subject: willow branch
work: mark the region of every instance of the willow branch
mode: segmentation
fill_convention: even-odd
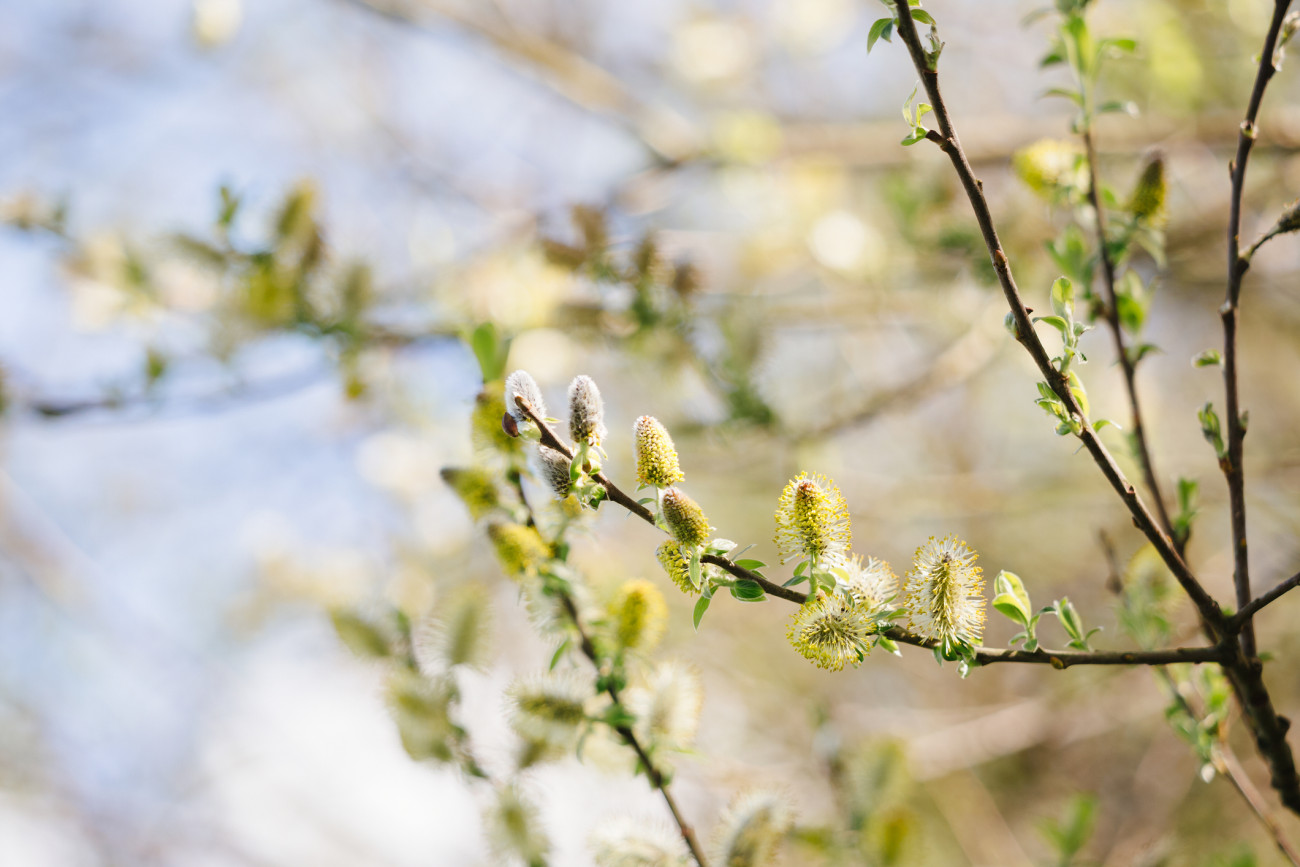
[[[1035,332],[994,225],[982,188],[964,154],[940,90],[937,73],[930,69],[907,0],[893,0],[898,13],[898,32],[908,49],[940,128],[927,134],[927,139],[936,143],[950,159],[969,200],[1016,326],[1016,338],[1029,353],[1047,383],[1080,428],[1079,438],[1106,479],[1123,500],[1139,530],[1148,538],[1183,589],[1192,600],[1216,641],[1226,619],[1218,604],[1207,592],[1176,550],[1171,540],[1133,486],[1128,481],[1090,424],[1085,413],[1070,389],[1064,375],[1054,367],[1045,348]]]
[[[1172,523],[1155,473],[1152,452],[1148,444],[1136,384],[1136,365],[1128,350],[1121,326],[1116,298],[1116,279],[1115,266],[1107,243],[1106,216],[1100,200],[1099,181],[1096,151],[1090,122],[1083,130],[1081,136],[1083,141],[1089,176],[1089,201],[1095,213],[1097,239],[1103,279],[1104,301],[1104,316],[1114,341],[1118,362],[1122,370],[1129,399],[1137,458],[1142,471],[1162,528],[1173,540],[1178,554],[1184,555],[1183,543],[1174,537]]]
[[[1127,507],[1138,529],[1147,537],[1198,610],[1206,636],[1221,647],[1231,646],[1235,651],[1222,664],[1254,735],[1259,752],[1269,765],[1271,781],[1287,808],[1300,815],[1300,779],[1286,734],[1291,722],[1278,714],[1262,677],[1262,665],[1257,658],[1246,655],[1242,645],[1229,630],[1230,622],[1190,570],[1133,487],[1127,481],[1091,426],[1060,372],[1054,368],[1030,321],[996,232],[982,188],[965,157],[940,92],[937,73],[929,67],[907,0],[892,0],[898,15],[898,32],[906,44],[914,66],[921,78],[940,129],[927,134],[949,157],[969,199],[1016,325],[1016,336],[1034,360],[1052,391],[1059,397],[1080,429],[1079,438]],[[1266,43],[1265,64],[1270,68],[1277,26]],[[1251,104],[1256,112],[1263,85],[1258,80]],[[1287,0],[1278,0],[1277,24]],[[1235,330],[1235,304],[1231,312]],[[1253,125],[1246,131],[1253,135]]]
[[[698,867],[708,867],[707,863],[692,827],[685,819],[671,792],[668,781],[663,772],[654,762],[633,729],[625,725],[613,726],[614,730],[633,751],[651,786],[660,793],[674,820],[681,836]],[[573,597],[567,591],[558,591],[556,595],[578,635],[580,649],[595,668],[598,674],[603,674],[601,657],[584,627]],[[511,480],[528,515],[528,526],[535,526],[535,519],[522,486],[520,476],[516,473]],[[610,679],[606,679],[604,691],[616,705],[621,704],[620,690]],[[526,406],[526,402],[520,402],[520,406]]]
[[[1256,613],[1266,606],[1280,598],[1291,590],[1300,585],[1300,573],[1298,573],[1279,583],[1270,590],[1250,602],[1239,611],[1232,619],[1233,626],[1239,628],[1250,622]]]
[[[1059,670],[1077,665],[1146,665],[1155,666],[1182,663],[1225,662],[1226,656],[1221,646],[1211,646],[1150,651],[1054,651],[1042,649],[1033,652],[1015,649],[980,647],[975,649],[975,659],[979,664],[1010,663],[1047,664]],[[768,595],[801,605],[808,599],[807,594],[778,584],[722,556],[706,554],[701,557],[702,562],[719,567],[734,577],[755,582]],[[515,394],[513,401],[539,429],[542,444],[554,449],[572,460],[572,451],[532,409],[523,397]],[[621,490],[602,473],[594,477],[605,487],[608,499],[621,505],[653,526],[659,527],[652,514]],[[899,643],[932,650],[938,643],[896,626],[890,626],[882,632],[886,637]]]
[[[685,843],[698,867],[709,867],[692,827],[685,819],[671,792],[668,781],[648,753],[633,730],[628,725],[613,726],[615,731],[634,752],[651,785],[660,793],[672,816]],[[564,608],[579,636],[581,650],[599,672],[601,667],[600,657],[584,628],[572,598],[568,593],[559,593],[559,597]],[[622,703],[618,687],[607,679],[605,692],[616,705]]]
[[[1242,282],[1251,261],[1240,253],[1241,212],[1247,162],[1258,131],[1256,120],[1265,90],[1276,69],[1274,61],[1277,43],[1290,0],[1275,0],[1273,15],[1260,57],[1258,69],[1244,119],[1239,130],[1236,154],[1231,166],[1231,196],[1228,235],[1228,275],[1225,301],[1220,310],[1224,335],[1224,377],[1227,438],[1227,455],[1220,463],[1228,485],[1234,562],[1234,583],[1238,610],[1245,609],[1251,598],[1244,484],[1243,445],[1245,430],[1239,403],[1237,337],[1238,306]],[[1245,620],[1241,634],[1242,647],[1248,657],[1255,656],[1256,648],[1253,624]]]

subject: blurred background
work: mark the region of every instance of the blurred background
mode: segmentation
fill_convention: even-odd
[[[474,789],[453,771],[409,760],[385,709],[380,673],[339,644],[328,611],[390,604],[420,617],[448,579],[491,588],[494,661],[464,679],[465,723],[490,761],[508,751],[502,689],[550,659],[482,538],[437,471],[471,460],[470,418],[482,377],[462,335],[487,322],[510,341],[507,369],[529,369],[556,408],[573,374],[592,374],[606,395],[610,476],[632,480],[631,422],[652,413],[673,431],[692,490],[720,532],[774,564],[772,512],[784,482],[803,469],[833,476],[851,504],[856,550],[889,560],[900,575],[928,536],[957,533],[979,551],[986,575],[1016,571],[1039,605],[1068,594],[1106,649],[1134,646],[1115,621],[1115,577],[1143,567],[1140,538],[1091,462],[1034,406],[1036,371],[1001,326],[1005,308],[949,163],[932,147],[901,148],[898,111],[916,81],[900,43],[865,48],[875,0],[59,0],[0,3],[0,275],[6,314],[0,317],[0,863],[8,865],[490,865]],[[902,756],[871,790],[909,823],[906,864],[1054,864],[1044,822],[1064,821],[1079,794],[1096,795],[1095,829],[1081,864],[1285,864],[1244,799],[1166,724],[1164,687],[1150,671],[991,667],[963,680],[922,651],[873,655],[859,670],[825,674],[787,647],[785,604],[715,604],[700,634],[654,561],[655,532],[602,508],[573,556],[598,581],[647,576],[671,593],[666,655],[697,667],[706,687],[696,753],[676,760],[682,806],[705,831],[733,793],[757,782],[778,786],[803,824],[830,822],[843,755]],[[1139,116],[1107,116],[1097,130],[1102,178],[1124,197],[1153,146],[1165,154],[1169,184],[1168,256],[1143,337],[1161,349],[1138,373],[1160,479],[1198,478],[1202,501],[1188,556],[1216,596],[1231,598],[1225,489],[1195,411],[1222,393],[1219,375],[1189,360],[1219,342],[1230,155],[1272,4],[1260,0],[1097,2],[1093,31],[1138,38],[1138,54],[1108,67],[1107,98],[1134,101]],[[936,0],[947,98],[1030,305],[1044,307],[1054,268],[1042,247],[1066,221],[1011,173],[1012,154],[1043,137],[1069,138],[1069,104],[1040,97],[1063,73],[1038,67],[1049,35],[1031,0]],[[1241,331],[1251,543],[1257,589],[1293,573],[1300,550],[1299,254],[1292,239],[1263,248],[1246,280]],[[616,816],[663,816],[644,780],[571,758],[529,776],[561,864],[589,865],[589,834]],[[1248,181],[1244,239],[1256,238],[1300,189],[1300,89],[1286,66],[1270,89]],[[1299,635],[1283,601],[1258,621],[1279,711],[1296,716]],[[1129,423],[1108,334],[1083,337],[1094,415]],[[1300,828],[1277,810],[1247,736],[1230,722],[1228,741],[1289,835]],[[1190,609],[1173,608],[1171,642],[1198,641]],[[1004,646],[1015,630],[991,617],[986,642]],[[1104,434],[1135,480],[1122,432]],[[816,862],[792,842],[783,864]]]

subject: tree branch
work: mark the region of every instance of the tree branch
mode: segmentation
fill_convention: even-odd
[[[1232,619],[1232,625],[1233,629],[1239,629],[1252,620],[1255,614],[1261,609],[1280,598],[1291,590],[1300,585],[1300,573],[1298,573],[1279,583],[1273,588],[1250,602],[1239,611]]]
[[[680,833],[698,867],[709,867],[692,827],[685,820],[670,790],[669,784],[663,773],[655,764],[632,729],[627,726],[614,726],[614,730],[634,752],[651,785],[660,793],[674,819]],[[559,598],[566,612],[578,633],[582,652],[600,673],[601,665],[600,657],[583,627],[576,606],[568,593],[558,593]],[[616,705],[621,703],[619,689],[607,678],[605,692]]]
[[[907,0],[892,0],[898,15],[898,32],[906,44],[914,66],[922,81],[941,132],[929,131],[927,139],[936,142],[949,157],[965,189],[1016,324],[1017,338],[1026,348],[1053,391],[1081,426],[1080,438],[1108,481],[1122,498],[1139,530],[1145,534],[1198,609],[1206,636],[1223,648],[1230,644],[1235,652],[1221,662],[1253,732],[1258,749],[1269,765],[1272,784],[1287,807],[1300,815],[1300,780],[1286,735],[1290,721],[1278,715],[1262,677],[1262,665],[1258,659],[1247,655],[1229,628],[1230,622],[1184,562],[1135,490],[1127,481],[1091,427],[1061,374],[1053,367],[1031,324],[998,237],[981,187],[963,153],[939,89],[937,73],[930,69]],[[1270,69],[1279,21],[1288,0],[1279,0],[1260,75],[1266,83],[1264,65]],[[1263,87],[1258,79],[1251,105],[1256,112]],[[1234,206],[1234,215],[1239,220],[1239,200]],[[1253,135],[1253,119],[1250,128],[1242,130]],[[1235,330],[1235,303],[1231,319]],[[1235,397],[1235,366],[1232,383]],[[1243,136],[1247,153],[1250,145]]]
[[[1291,0],[1275,0],[1273,15],[1260,57],[1258,69],[1244,119],[1239,130],[1236,157],[1230,165],[1231,195],[1228,235],[1228,275],[1225,301],[1220,310],[1224,335],[1224,377],[1227,438],[1227,457],[1220,461],[1229,490],[1234,563],[1234,583],[1238,610],[1244,609],[1251,599],[1243,466],[1245,425],[1242,420],[1239,402],[1237,342],[1237,316],[1241,285],[1250,261],[1241,254],[1240,243],[1241,212],[1247,162],[1258,131],[1256,121],[1265,89],[1276,70],[1274,63],[1277,41]],[[1247,657],[1255,657],[1256,649],[1253,625],[1245,620],[1240,638]]]
[[[1106,478],[1124,502],[1139,530],[1147,536],[1180,585],[1192,600],[1215,641],[1226,620],[1219,606],[1194,576],[1140,496],[1124,475],[1092,427],[1064,377],[1055,367],[1037,334],[1021,297],[999,238],[980,181],[975,177],[963,151],[939,88],[937,73],[930,69],[907,0],[892,0],[898,12],[898,32],[907,46],[915,68],[921,79],[940,130],[928,132],[927,139],[936,143],[950,159],[972,206],[984,241],[1016,326],[1016,338],[1030,354],[1046,382],[1081,427],[1079,438]]]
[[[1104,317],[1112,334],[1119,364],[1123,373],[1130,405],[1136,455],[1164,532],[1170,536],[1180,556],[1184,554],[1184,544],[1174,537],[1173,526],[1155,473],[1152,453],[1147,441],[1135,380],[1136,368],[1134,360],[1130,357],[1120,322],[1115,289],[1116,279],[1115,268],[1107,241],[1105,212],[1100,201],[1099,181],[1096,152],[1090,123],[1081,132],[1088,167],[1089,181],[1088,197],[1096,217],[1096,232],[1103,279],[1104,299]]]
[[[1010,663],[1047,664],[1058,670],[1077,665],[1148,665],[1155,666],[1179,663],[1225,662],[1226,654],[1220,646],[1211,646],[1150,651],[1033,651],[985,647],[976,648],[975,659],[979,664]],[[759,585],[768,595],[801,605],[808,599],[807,594],[778,584],[722,556],[704,554],[700,561],[720,568],[737,578],[749,580]],[[539,429],[542,444],[554,449],[572,460],[572,451],[532,409],[522,395],[513,395],[513,401]],[[605,488],[610,501],[620,504],[653,526],[658,527],[652,514],[621,490],[602,473],[595,477]],[[938,642],[921,637],[901,627],[891,626],[882,633],[893,641],[932,650]]]

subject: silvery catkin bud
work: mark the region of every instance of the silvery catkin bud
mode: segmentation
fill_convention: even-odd
[[[529,422],[529,418],[518,406],[515,401],[516,395],[522,396],[537,417],[546,419],[548,412],[541,391],[534,379],[525,370],[517,370],[506,378],[504,390],[504,399],[507,413],[517,422]]]
[[[672,439],[664,426],[651,416],[640,416],[634,426],[637,461],[637,479],[640,484],[661,488],[668,487],[682,481],[684,477]]]
[[[607,431],[603,421],[603,402],[598,388],[590,376],[578,375],[571,383],[569,389],[570,419],[570,434],[575,443],[585,442],[598,448]]]
[[[543,475],[553,491],[557,499],[564,499],[571,493],[571,476],[570,472],[571,462],[563,453],[544,445],[539,445],[539,455],[541,460]]]
[[[664,519],[673,535],[682,546],[699,546],[708,541],[711,528],[701,507],[691,498],[677,487],[669,487],[663,492],[662,505]]]

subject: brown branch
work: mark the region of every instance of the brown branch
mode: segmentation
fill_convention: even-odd
[[[1107,240],[1105,211],[1100,201],[1099,181],[1096,151],[1090,122],[1082,131],[1081,136],[1084,144],[1089,176],[1088,198],[1096,216],[1096,231],[1103,279],[1104,299],[1104,317],[1112,334],[1119,364],[1123,373],[1131,411],[1131,419],[1138,462],[1142,471],[1163,531],[1171,537],[1178,553],[1184,555],[1184,543],[1174,536],[1172,523],[1156,476],[1151,450],[1147,441],[1136,385],[1136,364],[1129,354],[1121,326],[1116,298],[1116,273]]]
[[[1238,306],[1242,282],[1251,261],[1242,255],[1240,247],[1241,212],[1247,162],[1258,131],[1256,122],[1265,89],[1276,70],[1274,62],[1277,43],[1290,0],[1275,0],[1273,15],[1260,57],[1258,69],[1244,119],[1239,130],[1236,157],[1230,165],[1231,195],[1228,235],[1228,277],[1224,303],[1220,309],[1224,335],[1224,377],[1227,438],[1227,455],[1220,462],[1228,485],[1234,562],[1234,583],[1238,610],[1244,609],[1249,604],[1251,596],[1249,569],[1243,463],[1245,426],[1241,418],[1238,385],[1237,324]],[[1247,658],[1256,656],[1256,646],[1253,624],[1245,620],[1240,637]]]
[[[626,725],[613,726],[615,731],[634,752],[651,785],[660,793],[674,819],[680,833],[698,867],[709,867],[692,827],[687,823],[670,790],[669,784],[663,773],[655,764],[632,729]],[[578,633],[582,652],[600,673],[601,661],[594,645],[584,629],[572,597],[567,593],[558,593],[559,598],[567,614]],[[605,691],[615,704],[621,704],[619,688],[607,679]]]
[[[505,23],[495,23],[450,4],[419,7],[486,41],[519,68],[557,95],[583,110],[608,118],[633,136],[661,166],[671,166],[694,159],[700,151],[696,133],[682,116],[666,105],[647,101],[636,94],[623,82],[591,60],[561,45]],[[434,32],[407,11],[407,4],[393,0],[342,0],[350,5],[420,33]]]
[[[1253,618],[1258,611],[1281,597],[1291,590],[1300,585],[1300,573],[1298,573],[1279,583],[1270,590],[1250,602],[1239,611],[1232,619],[1231,624],[1234,629],[1240,629]]]
[[[986,647],[975,648],[975,660],[980,664],[1013,663],[1047,664],[1059,670],[1077,665],[1150,665],[1155,666],[1179,663],[1225,662],[1225,652],[1218,646],[1147,651],[1051,651],[1043,649],[1032,652],[1023,650]],[[702,562],[719,567],[735,577],[755,582],[769,595],[801,605],[808,599],[807,594],[778,584],[722,556],[706,554],[701,557]],[[514,402],[539,429],[542,443],[572,459],[572,451],[532,409],[522,395],[513,395]],[[652,525],[657,527],[653,514],[638,504],[601,473],[595,477],[605,487],[609,499],[623,506]],[[892,625],[882,633],[895,642],[932,650],[937,642]]]
[[[1174,547],[1170,539],[1134,488],[1128,481],[1092,427],[1064,377],[1055,367],[1037,334],[1020,294],[994,225],[982,188],[964,154],[940,90],[937,73],[928,68],[926,57],[906,0],[893,0],[898,13],[898,33],[905,42],[941,130],[928,132],[927,139],[936,143],[950,159],[969,200],[1016,326],[1016,338],[1031,356],[1046,382],[1080,428],[1079,438],[1108,481],[1124,502],[1137,526],[1149,539],[1210,628],[1212,640],[1217,641],[1225,620],[1217,602],[1208,594]]]
[[[674,820],[682,837],[698,867],[708,867],[692,826],[687,823],[670,790],[668,780],[649,755],[632,729],[624,724],[611,727],[634,752],[650,784],[660,793]],[[561,590],[556,594],[579,637],[579,648],[596,669],[598,676],[605,673],[602,669],[601,658],[585,629],[573,598],[568,592]],[[528,526],[535,526],[535,516],[524,491],[519,474],[515,471],[511,481],[515,485],[520,501],[528,515]],[[605,679],[604,691],[616,705],[621,705],[620,690],[611,679]],[[527,407],[526,401],[516,400],[521,407]],[[545,430],[544,425],[538,427]]]
[[[1229,629],[1230,622],[1184,562],[1139,495],[1127,481],[1091,427],[1060,373],[1053,367],[1033,327],[1012,276],[1009,263],[999,241],[983,191],[963,153],[940,92],[937,74],[930,69],[907,0],[893,0],[898,22],[897,31],[906,44],[914,66],[921,79],[941,131],[927,134],[949,157],[969,199],[1014,320],[1018,339],[1030,354],[1053,392],[1059,397],[1080,429],[1079,437],[1110,484],[1122,498],[1139,530],[1148,538],[1199,611],[1204,632],[1215,643],[1235,651],[1221,663],[1250,725],[1260,752],[1269,765],[1272,784],[1287,807],[1300,815],[1300,780],[1286,735],[1290,722],[1278,715],[1262,677],[1262,665],[1257,658],[1249,657]],[[1272,49],[1276,42],[1276,25],[1266,43],[1265,65],[1271,69]],[[1252,102],[1255,111],[1263,88],[1258,80]],[[1278,0],[1280,16],[1288,0]],[[1239,219],[1239,202],[1233,210]],[[1231,313],[1235,329],[1235,304]],[[1235,367],[1232,381],[1235,399]],[[1234,412],[1233,423],[1240,424]]]

